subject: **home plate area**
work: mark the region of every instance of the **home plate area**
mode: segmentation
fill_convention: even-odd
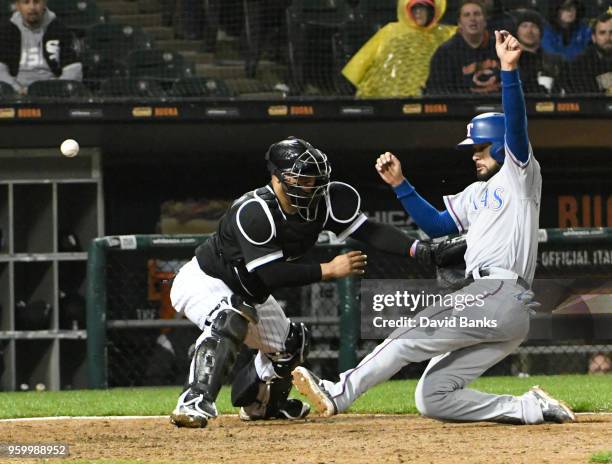
[[[177,429],[164,417],[116,420],[108,417],[96,419],[24,420],[1,423],[2,435],[13,443],[69,444],[70,455],[66,460],[93,461],[181,462],[300,463],[374,463],[378,462],[487,463],[531,463],[536,462],[567,463],[586,463],[592,454],[609,450],[609,432],[612,426],[612,415],[583,414],[575,424],[548,424],[533,426],[518,426],[487,423],[444,423],[413,415],[355,415],[345,414],[326,419],[315,416],[300,422],[272,421],[244,423],[235,416],[223,416],[211,422],[207,429]],[[29,462],[22,458],[18,462]]]

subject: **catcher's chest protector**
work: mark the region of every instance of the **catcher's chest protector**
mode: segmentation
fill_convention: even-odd
[[[304,221],[296,215],[287,215],[283,213],[274,193],[266,186],[255,191],[254,193],[265,202],[269,209],[275,224],[277,241],[282,247],[284,256],[290,261],[297,259],[304,255],[307,251],[315,245],[319,235],[323,228],[326,216],[326,204],[321,204],[317,218],[311,222]]]

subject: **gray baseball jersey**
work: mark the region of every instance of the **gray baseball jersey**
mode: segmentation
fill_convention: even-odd
[[[499,268],[509,270],[531,283],[534,277],[537,255],[537,234],[539,227],[539,216],[542,181],[539,164],[532,154],[531,146],[528,160],[524,163],[519,161],[506,145],[506,161],[498,172],[486,182],[475,182],[458,194],[444,197],[445,204],[460,232],[467,231],[466,274],[471,275],[476,269],[491,268]]]
[[[524,305],[521,297],[528,290],[517,283],[517,276],[532,282],[537,256],[537,237],[542,180],[539,165],[530,147],[528,161],[521,163],[506,146],[506,161],[498,172],[486,182],[475,182],[459,194],[445,197],[445,203],[459,230],[467,233],[466,271],[468,276],[480,269],[495,269],[491,279],[478,279],[470,285],[454,293],[453,297],[463,295],[486,295],[483,308],[467,308],[460,316],[472,321],[481,320],[484,313],[496,326],[484,328],[468,324],[464,327],[443,326],[433,331],[428,327],[403,328],[395,331],[355,368],[341,374],[339,383],[323,381],[326,388],[332,395],[339,411],[344,411],[362,394],[375,385],[391,378],[406,364],[431,360],[416,389],[416,406],[422,414],[440,419],[467,421],[492,421],[516,423],[539,423],[544,420],[536,397],[530,392],[519,397],[508,395],[494,395],[466,388],[468,384],[516,349],[527,334],[529,326],[529,308]],[[447,321],[459,316],[455,308],[434,305],[419,313],[430,320]]]

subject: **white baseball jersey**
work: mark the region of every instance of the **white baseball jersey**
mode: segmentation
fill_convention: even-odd
[[[539,164],[533,155],[531,145],[529,149],[529,156],[525,164],[519,161],[505,145],[506,156],[505,161],[500,170],[486,182],[480,181],[474,183],[458,194],[443,197],[445,204],[459,231],[467,231],[467,250],[465,255],[466,275],[470,275],[477,269],[496,267],[512,271],[531,284],[535,272],[538,242],[539,216],[542,182]]]

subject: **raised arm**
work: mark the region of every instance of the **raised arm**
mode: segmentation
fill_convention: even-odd
[[[458,232],[457,227],[447,210],[439,211],[417,193],[413,186],[407,181],[403,174],[400,161],[391,153],[387,152],[377,159],[376,168],[382,179],[393,188],[402,205],[419,227],[432,238],[438,237]]]
[[[518,70],[518,62],[522,51],[518,40],[506,31],[495,31],[496,39],[496,49],[501,65],[502,93],[502,101],[505,117],[505,141],[511,155],[522,164],[526,164],[529,159],[529,142],[527,130],[527,120],[525,102]]]

